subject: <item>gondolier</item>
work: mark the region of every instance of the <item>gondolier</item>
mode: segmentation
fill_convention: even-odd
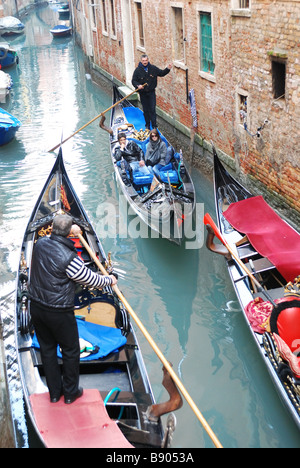
[[[57,403],[63,393],[66,404],[70,404],[82,395],[82,390],[79,386],[79,361],[80,355],[78,331],[74,313],[75,282],[95,288],[101,288],[108,285],[116,284],[117,280],[114,276],[101,276],[86,267],[83,262],[78,256],[74,244],[67,236],[71,233],[76,236],[81,231],[79,227],[72,224],[72,218],[67,215],[57,215],[54,219],[51,237],[40,238],[36,244],[33,252],[32,269],[29,287],[29,292],[31,300],[31,316],[40,346],[45,373],[50,395],[50,402]],[[63,382],[57,359],[57,345],[61,347],[63,359]]]
[[[132,79],[132,83],[135,88],[139,90],[141,101],[143,108],[146,124],[146,128],[150,129],[150,125],[152,124],[152,128],[157,128],[156,115],[156,97],[155,90],[157,86],[157,77],[163,77],[167,75],[170,71],[172,67],[172,64],[170,64],[163,70],[151,64],[147,55],[141,55],[141,60],[138,66],[134,71]],[[143,88],[144,83],[148,84]]]
[[[112,270],[112,266],[94,229],[68,177],[60,148],[56,161],[42,190],[31,215],[22,241],[15,305],[15,334],[18,362],[25,405],[32,428],[44,446],[50,448],[106,448],[159,447],[169,445],[175,422],[168,423],[168,429],[164,434],[161,415],[180,407],[181,398],[174,390],[174,383],[163,380],[163,384],[170,396],[169,402],[156,404],[135,332],[130,322],[127,308],[119,294],[123,296],[116,287],[107,286],[100,290],[97,283]],[[69,253],[65,257],[68,264],[68,255],[74,256],[72,240],[77,253],[67,269],[71,280],[77,279],[74,301],[75,314],[80,340],[80,384],[83,388],[83,395],[73,405],[65,405],[63,396],[55,405],[51,403],[45,382],[45,369],[34,324],[30,318],[31,306],[28,295],[29,280],[33,278],[33,271],[38,245],[52,246],[55,233],[43,240],[53,229],[53,220],[66,211],[67,206],[68,212],[63,218],[71,217],[77,224],[72,229],[71,241],[62,235],[62,242],[70,245]],[[49,247],[44,266],[51,269],[56,265],[49,261],[53,254]],[[57,348],[58,364],[63,371],[63,365],[61,350]],[[91,280],[91,286],[86,287],[86,274]],[[65,333],[64,327],[56,328],[56,332]],[[56,316],[64,315],[57,311]],[[48,283],[45,290],[50,291]],[[121,390],[115,385],[121,385]]]

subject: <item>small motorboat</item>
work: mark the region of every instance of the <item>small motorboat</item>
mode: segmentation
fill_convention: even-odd
[[[15,137],[16,133],[20,127],[21,126],[21,122],[15,117],[6,111],[4,109],[0,108],[0,146],[2,146],[10,142]]]
[[[0,63],[1,69],[9,67],[19,63],[19,58],[16,51],[12,48],[11,48],[9,44],[5,42],[1,43],[0,44]]]
[[[69,4],[67,3],[62,3],[64,4],[60,4],[57,10],[59,14],[59,15],[63,16],[64,15],[68,15],[70,11],[69,6]]]
[[[13,85],[13,83],[12,79],[10,75],[0,70],[0,103],[5,103],[6,101],[6,97],[9,93]]]
[[[63,25],[56,25],[50,30],[51,34],[55,37],[63,37],[71,35],[72,31],[72,27],[71,26]]]
[[[18,18],[11,16],[5,16],[7,17],[0,18],[0,35],[4,36],[17,35],[23,34],[25,30],[25,26]]]

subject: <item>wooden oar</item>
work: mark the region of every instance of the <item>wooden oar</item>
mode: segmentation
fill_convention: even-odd
[[[67,138],[48,151],[48,152],[52,152],[64,143],[70,139],[78,133],[96,120],[101,117],[116,106],[132,95],[138,91],[136,89],[130,93],[126,96],[105,110],[91,120],[83,126],[80,128]],[[147,85],[147,83],[144,84],[143,87]]]
[[[176,374],[168,361],[164,356],[140,320],[116,285],[113,288],[119,298],[149,343],[150,345],[169,373],[171,377],[192,409],[214,444],[218,448],[223,448],[216,436],[201,413],[189,394]],[[109,275],[89,245],[85,240],[82,235],[78,235],[79,239],[101,271],[105,275]]]
[[[272,298],[262,286],[259,282],[233,250],[226,240],[222,235],[220,231],[211,217],[208,213],[206,213],[203,220],[205,225],[210,225],[214,232],[217,238],[220,240],[230,253],[234,259],[258,288],[258,291],[265,295],[265,296],[272,304],[275,308],[276,305]]]

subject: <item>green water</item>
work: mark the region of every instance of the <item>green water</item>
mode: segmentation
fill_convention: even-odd
[[[194,250],[179,248],[162,239],[133,238],[129,235],[103,238],[104,249],[112,252],[112,258],[120,272],[119,285],[131,305],[176,372],[224,447],[232,448],[249,447],[300,447],[299,432],[280,401],[245,324],[228,276],[224,260],[202,248]],[[46,152],[111,105],[111,95],[92,82],[86,74],[85,59],[81,52],[74,44],[73,39],[53,39],[48,29],[56,23],[57,14],[50,6],[36,10],[25,18],[26,35],[11,42],[20,55],[20,66],[9,71],[15,83],[9,101],[3,107],[21,120],[23,124],[15,141],[0,149],[0,261],[1,309],[11,404],[18,445],[22,447],[34,446],[25,416],[14,346],[13,306],[16,270],[18,266],[19,252],[25,227],[36,200],[55,161],[55,154]],[[63,145],[64,160],[70,178],[99,234],[101,227],[102,205],[108,203],[115,207],[115,221],[121,221],[124,215],[113,173],[109,150],[109,135],[100,130],[96,121]],[[209,447],[213,446],[188,404],[184,403],[183,408],[176,413],[177,427],[173,440],[173,448]],[[168,396],[161,385],[162,377],[161,364],[141,333],[136,330],[157,402],[164,401]],[[214,214],[213,185],[197,170],[192,171],[197,193],[197,202],[204,205],[204,210]],[[129,217],[128,224],[135,222]]]

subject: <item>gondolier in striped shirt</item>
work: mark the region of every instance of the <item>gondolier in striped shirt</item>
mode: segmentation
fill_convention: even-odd
[[[79,225],[72,225],[72,218],[67,215],[58,215],[54,218],[51,237],[42,237],[36,242],[33,252],[29,290],[31,302],[30,313],[39,343],[47,383],[50,395],[50,400],[53,404],[58,401],[63,393],[66,404],[70,404],[82,395],[83,391],[79,386],[79,364],[80,354],[78,330],[74,312],[74,303],[76,282],[94,288],[100,288],[115,285],[117,281],[114,275],[106,276],[99,275],[86,267],[78,255],[72,240],[68,239],[69,234],[75,237],[81,232]],[[61,373],[57,358],[57,345],[61,348],[63,360],[63,376]]]

